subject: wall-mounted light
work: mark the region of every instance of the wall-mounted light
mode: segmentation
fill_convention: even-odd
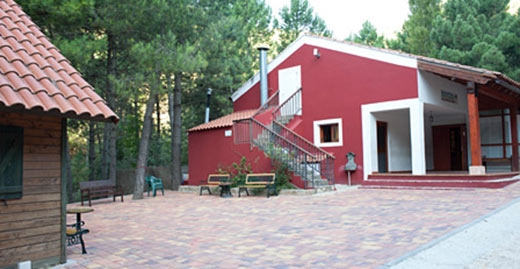
[[[320,58],[320,54],[318,48],[314,48],[313,53],[314,56],[319,59]]]

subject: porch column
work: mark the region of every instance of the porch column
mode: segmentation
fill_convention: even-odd
[[[416,101],[410,105],[409,113],[410,115],[411,156],[412,172],[413,175],[422,175],[426,174],[425,147],[424,124],[424,104],[420,101]]]
[[[467,85],[467,94],[469,126],[470,145],[471,155],[471,164],[469,168],[469,174],[472,175],[481,174],[485,174],[485,168],[482,164],[481,144],[480,133],[479,111],[478,102],[478,89],[474,82],[468,80]]]
[[[511,133],[512,147],[511,166],[511,170],[514,171],[519,171],[519,162],[518,139],[517,112],[517,108],[516,106],[512,106],[511,108],[510,106],[510,121]]]

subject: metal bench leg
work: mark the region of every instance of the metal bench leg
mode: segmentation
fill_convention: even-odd
[[[206,189],[210,195],[212,194],[209,187],[207,186],[201,186],[200,189],[200,195],[202,195],[203,190]]]
[[[86,250],[84,241],[82,237],[82,234],[79,235],[81,245],[82,247],[82,254],[87,254],[87,251]]]

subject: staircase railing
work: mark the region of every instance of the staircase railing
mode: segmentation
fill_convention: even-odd
[[[330,185],[334,185],[334,163],[335,157],[329,153],[320,148],[316,146],[311,142],[296,133],[282,124],[276,121],[273,121],[273,131],[275,132],[300,148],[309,153],[312,158],[308,160],[308,163],[314,163],[320,165],[318,166],[321,177],[327,179]]]
[[[283,125],[287,123],[296,115],[302,112],[302,105],[301,100],[302,88],[300,88],[281,104],[278,106],[279,91],[272,95],[267,101],[251,118],[235,121],[233,126],[234,140],[235,144],[243,144],[248,143],[252,146],[256,146],[265,152],[273,159],[281,162],[287,164],[290,170],[301,176],[305,183],[305,187],[311,186],[314,187],[324,179],[327,180],[328,184],[334,186],[334,161],[335,157],[315,145]],[[265,112],[272,109],[272,117],[266,117]]]
[[[296,91],[288,98],[273,111],[273,115],[274,119],[280,122],[284,123],[289,121],[296,115],[301,114],[302,108],[302,88],[300,88]]]
[[[278,95],[279,97],[279,91],[277,91],[270,97],[268,99],[258,110],[252,117],[254,118],[256,116],[266,111],[271,108],[275,108],[278,107],[279,100]]]
[[[253,145],[258,147],[267,154],[274,160],[279,161],[286,164],[290,170],[303,178],[306,185],[305,187],[312,186],[316,186],[318,181],[326,179],[329,185],[334,185],[334,158],[330,154],[326,154],[306,145],[304,148],[285,137],[275,132],[257,120],[252,118],[235,121],[235,133],[243,134],[248,133],[247,139],[242,135],[238,142],[243,143],[249,142]],[[298,140],[302,145],[307,144],[302,140]]]
[[[245,144],[252,143],[252,131],[250,128],[250,123],[246,120],[240,120],[234,121],[233,128],[233,134],[235,144]],[[255,113],[251,118],[254,118],[270,109],[278,107],[278,102],[279,90],[270,97],[268,99]]]

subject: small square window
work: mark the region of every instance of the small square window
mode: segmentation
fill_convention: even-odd
[[[23,173],[23,127],[5,126],[0,125],[0,200],[18,199],[22,197],[23,187],[22,181]]]
[[[324,124],[326,125],[321,125],[319,126],[320,130],[320,142],[322,143],[339,142],[339,125],[337,124]]]
[[[332,119],[328,120],[322,120],[314,122],[314,143],[319,146],[325,147],[336,146],[342,146],[342,123],[341,119]]]

